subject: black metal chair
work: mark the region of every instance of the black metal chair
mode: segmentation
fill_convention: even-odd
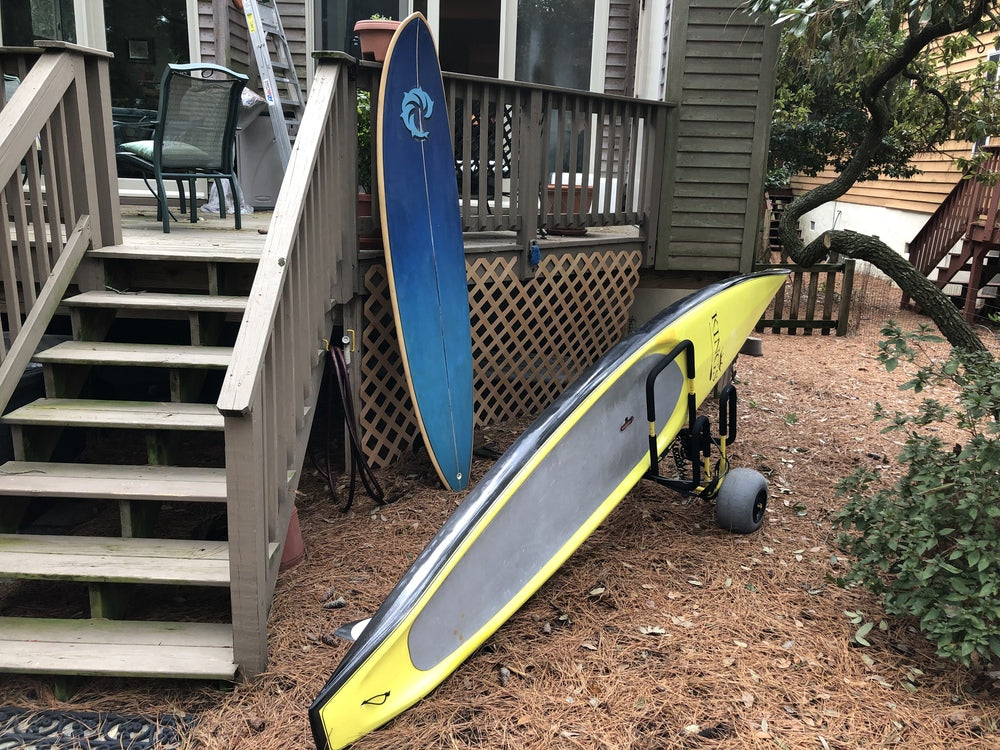
[[[123,143],[144,140],[151,140],[154,135],[158,114],[157,110],[121,107],[112,107],[112,120],[115,149],[117,153]],[[138,178],[143,176],[142,170],[129,166],[123,161],[118,159],[117,168],[119,178]]]
[[[239,195],[234,165],[234,146],[241,92],[249,79],[245,76],[218,65],[203,64],[169,64],[165,70],[161,82],[158,113],[152,140],[124,142],[118,147],[116,158],[123,164],[138,168],[157,199],[157,218],[163,221],[163,231],[168,234],[170,215],[164,184],[164,180],[176,180],[181,214],[186,210],[184,181],[188,183],[190,195],[190,218],[192,223],[197,221],[195,183],[198,178],[214,179],[220,195],[224,195],[222,179],[228,180],[234,196]],[[241,229],[240,200],[234,201],[235,227]],[[225,219],[225,201],[220,203],[220,217]],[[150,175],[156,180],[156,190],[148,183]]]
[[[4,102],[9,102],[19,87],[21,82],[20,78],[14,75],[4,74]],[[27,183],[28,177],[27,161],[22,161],[21,166],[22,180],[22,184]],[[36,137],[36,150],[38,165],[40,169],[42,165],[42,157],[40,145],[40,140]]]
[[[498,127],[497,116],[497,104],[493,102],[487,105],[488,120],[483,124],[481,102],[475,99],[470,102],[469,126],[464,123],[466,99],[458,98],[455,102],[455,126],[454,149],[456,161],[456,175],[460,197],[462,195],[464,174],[463,163],[464,140],[466,127],[469,135],[471,156],[468,168],[470,194],[486,201],[487,211],[492,214],[491,200],[495,201],[502,196],[502,181],[510,177],[511,165],[512,112],[509,105],[500,105],[503,110],[502,120]],[[484,159],[480,153],[481,127],[487,127],[487,153]],[[486,196],[480,196],[480,168],[486,171]],[[496,140],[499,135],[501,139],[501,163],[498,168],[495,160]],[[500,195],[497,194],[497,179],[499,175],[501,186]]]

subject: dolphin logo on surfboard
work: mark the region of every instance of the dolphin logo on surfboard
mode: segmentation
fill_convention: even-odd
[[[424,121],[432,116],[434,102],[426,92],[417,86],[404,94],[400,116],[404,125],[415,140],[426,140],[430,133],[422,127]]]

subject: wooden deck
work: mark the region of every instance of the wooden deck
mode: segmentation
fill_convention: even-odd
[[[179,214],[165,235],[148,195],[119,205],[106,53],[47,41],[34,49],[5,49],[0,64],[24,83],[0,108],[3,184],[22,183],[22,191],[8,191],[11,225],[0,251],[0,276],[11,323],[10,349],[0,352],[0,403],[6,407],[47,330],[67,331],[73,340],[53,348],[42,363],[45,395],[5,414],[15,448],[0,487],[0,532],[12,537],[49,499],[97,509],[103,524],[61,551],[49,540],[0,538],[13,552],[0,560],[0,577],[56,582],[89,599],[89,616],[54,620],[45,602],[32,601],[24,617],[0,618],[0,672],[228,677],[266,670],[268,612],[323,374],[320,338],[349,330],[360,336],[354,384],[397,382],[369,374],[400,367],[390,347],[391,317],[381,251],[360,253],[355,246],[357,90],[377,88],[377,69],[334,54],[319,59],[277,210],[244,215],[238,231],[234,219],[200,212],[196,224]],[[753,200],[754,171],[702,173],[713,144],[697,138],[696,176],[671,155],[679,133],[674,104],[463,76],[448,77],[448,114],[463,109],[461,133],[462,214],[470,283],[470,308],[490,371],[483,422],[507,417],[517,388],[519,409],[540,409],[572,374],[602,353],[626,329],[628,303],[642,267],[676,268],[666,252],[678,246],[698,271],[735,272],[750,258],[744,244],[757,233],[746,219],[744,196]],[[186,587],[209,590],[212,613],[199,606],[177,617],[137,591],[150,572]],[[588,210],[542,198],[550,181],[557,197],[566,181],[596,186]],[[201,560],[202,518],[223,516],[228,546]],[[378,453],[383,461],[406,449],[407,432],[396,429]],[[550,155],[575,154],[570,177],[550,176]],[[699,116],[716,122],[716,110],[706,110],[703,85],[695,94]],[[680,232],[658,231],[661,208],[676,220]],[[755,111],[764,125],[771,111],[742,99],[738,109]],[[522,362],[538,363],[526,379],[511,380]],[[481,165],[503,165],[494,186]],[[560,237],[553,232],[585,228],[586,236]],[[363,403],[389,405],[376,390]],[[223,554],[228,558],[228,586],[221,576]],[[707,135],[732,143],[731,131]],[[686,56],[670,68],[687,72]],[[698,213],[712,218],[704,232]]]
[[[271,211],[256,211],[252,214],[243,214],[241,218],[242,228],[236,231],[232,215],[228,214],[223,220],[218,215],[200,211],[197,223],[192,224],[186,214],[177,214],[175,201],[171,201],[171,206],[178,220],[171,223],[171,233],[165,234],[162,230],[162,226],[156,218],[156,210],[154,205],[121,205],[123,246],[140,249],[152,255],[159,247],[168,247],[175,250],[186,245],[203,253],[224,250],[231,253],[241,251],[255,257],[263,246],[267,229],[273,215]],[[205,259],[203,254],[199,259]]]

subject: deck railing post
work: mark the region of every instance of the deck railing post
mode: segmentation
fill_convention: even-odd
[[[841,295],[838,313],[837,330],[837,336],[841,337],[847,335],[849,324],[850,304],[853,291],[853,282],[854,278],[856,261],[852,258],[847,258],[844,263],[844,274],[841,286]]]
[[[111,117],[111,107],[108,56],[101,54],[87,54],[85,58],[85,73],[88,91],[90,128],[93,139],[95,178],[98,194],[97,205],[92,207],[99,216],[99,235],[94,238],[94,247],[121,245],[122,238],[120,202],[117,198],[118,192],[118,178],[114,152],[114,135]]]
[[[646,158],[643,167],[640,191],[640,228],[644,242],[644,255],[647,263],[652,264],[655,253],[655,241],[658,233],[660,198],[660,188],[663,172],[664,140],[662,136],[664,118],[660,109],[646,106],[645,126],[643,132]]]
[[[228,496],[239,498],[239,502],[229,502],[227,516],[231,585],[231,609],[233,621],[233,659],[247,677],[263,672],[267,662],[267,616],[270,600],[268,558],[269,536],[265,494],[268,488],[264,480],[266,457],[263,435],[262,404],[259,390],[255,395],[248,414],[242,415],[226,415],[225,420],[227,488]]]
[[[532,89],[520,92],[521,116],[517,119],[520,124],[519,140],[521,145],[518,199],[517,240],[521,255],[519,272],[522,279],[534,277],[532,249],[541,221],[540,212],[544,210],[543,189],[541,167],[544,156],[543,139],[547,130],[548,117],[545,108],[545,98],[542,91]]]

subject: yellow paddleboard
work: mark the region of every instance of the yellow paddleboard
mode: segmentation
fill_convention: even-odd
[[[413,705],[440,683],[496,630],[558,569],[651,467],[651,440],[658,457],[690,422],[689,410],[703,401],[738,353],[787,273],[773,270],[734,278],[712,285],[671,306],[618,344],[573,384],[530,426],[484,476],[417,559],[371,619],[355,625],[355,642],[308,711],[314,739],[321,750],[342,748]],[[767,484],[744,483],[744,476],[734,483],[764,497],[735,498],[735,505],[762,517]],[[718,493],[734,506],[734,492],[726,492],[726,476]],[[649,404],[655,402],[655,418],[648,420]]]

